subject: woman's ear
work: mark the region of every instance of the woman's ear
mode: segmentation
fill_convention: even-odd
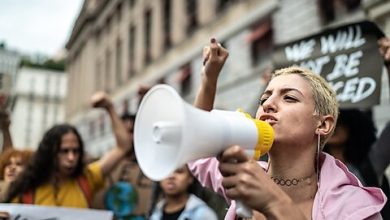
[[[187,185],[191,185],[194,181],[194,177],[192,176],[190,176],[189,180],[188,178],[188,182],[189,184]]]
[[[322,136],[326,136],[332,132],[334,127],[335,127],[335,121],[333,116],[331,115],[324,115],[326,116],[321,116],[317,127],[316,134],[320,134]]]

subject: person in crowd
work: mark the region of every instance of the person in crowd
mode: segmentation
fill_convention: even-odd
[[[97,161],[86,165],[83,163],[84,153],[84,146],[79,133],[74,126],[67,124],[63,124],[55,125],[45,133],[31,162],[10,187],[7,197],[7,201],[15,203],[34,204],[41,205],[86,208],[90,207],[91,202],[95,193],[103,186],[103,177],[109,174],[120,160],[121,160],[131,147],[131,143],[124,126],[120,119],[115,112],[114,105],[104,102],[105,97],[103,93],[97,93],[91,98],[93,107],[105,109],[111,118],[112,126],[115,136],[117,146],[113,148]]]
[[[389,143],[385,141],[388,132],[386,127],[378,140],[377,137],[377,131],[375,123],[372,117],[372,111],[368,109],[364,110],[358,109],[340,109],[340,115],[334,133],[325,146],[324,150],[347,165],[348,169],[357,176],[364,186],[370,186],[381,187],[387,196],[389,196],[389,185],[387,177],[384,174],[385,170],[390,163],[390,152],[388,149]],[[378,40],[379,50],[384,60],[388,72],[389,72],[390,50],[390,40],[385,37]],[[385,220],[390,218],[390,206],[388,202],[382,210],[382,216]]]
[[[382,175],[390,163],[390,151],[388,146],[390,145],[390,121],[388,121],[385,127],[381,133],[377,141],[374,145],[370,152],[370,157],[373,162],[374,168],[379,178]],[[389,85],[390,87],[390,39],[387,37],[382,37],[378,42],[379,46],[379,50],[384,60],[384,62],[388,75]]]
[[[384,172],[390,163],[389,137],[390,127],[390,123],[388,123],[378,139],[377,132],[372,116],[372,112],[368,110],[352,109],[341,109],[339,119],[334,134],[327,143],[324,150],[347,165],[348,169],[357,176],[363,185],[381,187],[387,196],[390,196],[389,182]],[[378,40],[379,51],[383,58],[388,73],[390,73],[390,38],[384,37]],[[390,219],[390,205],[388,201],[381,212],[384,219]]]
[[[187,166],[185,165],[175,170],[176,171],[168,177],[162,180],[159,184],[163,195],[163,199],[157,203],[153,210],[152,214],[149,219],[152,220],[182,220],[186,219],[191,220],[201,220],[205,219],[210,220],[216,220],[217,216],[215,212],[202,200],[195,195],[194,195],[197,185]]]
[[[9,213],[8,212],[0,211],[0,220],[10,220],[10,218],[11,218]]]
[[[240,146],[232,146],[221,153],[218,160],[214,158],[201,159],[188,163],[190,170],[203,185],[210,187],[224,196],[231,205],[225,219],[236,219],[234,200],[239,200],[252,209],[256,219],[381,219],[380,212],[386,202],[387,198],[379,188],[371,187],[367,188],[363,187],[356,177],[348,171],[345,165],[321,150],[333,132],[338,118],[338,106],[335,93],[323,78],[307,69],[293,66],[275,71],[268,85],[260,99],[260,104],[256,115],[257,119],[267,122],[273,127],[275,135],[273,145],[269,153],[268,163],[261,163],[249,158]],[[202,70],[202,78],[200,88],[194,103],[196,107],[209,111],[213,108],[219,74],[228,56],[228,51],[212,39],[209,47],[204,54],[205,64]]]
[[[0,112],[0,123],[1,129],[3,136],[3,140],[1,152],[0,157],[0,202],[4,201],[9,186],[17,177],[24,169],[27,164],[32,156],[33,152],[30,150],[19,150],[15,149],[12,145],[12,140],[9,129],[10,123],[9,113],[5,110],[3,108]]]
[[[377,141],[373,145],[369,153],[369,158],[372,163],[374,172],[378,180],[379,185],[382,189],[388,198],[390,197],[390,189],[388,177],[385,173],[385,171],[388,167],[390,163],[390,148],[389,150],[390,142],[390,121],[388,121],[385,126],[381,132],[379,137]],[[390,219],[390,203],[388,200],[386,204],[381,212],[384,219]]]
[[[2,147],[0,152],[5,152],[6,150],[14,148],[13,147],[12,140],[9,128],[10,126],[11,121],[10,120],[9,113],[7,110],[3,109],[1,109],[0,112],[0,128],[2,133],[3,139]]]
[[[25,150],[7,149],[0,157],[0,180],[2,180],[9,183],[14,181],[18,176],[24,169],[31,157],[33,153],[31,150]]]
[[[351,172],[355,174],[364,186],[370,186],[381,187],[385,193],[389,191],[389,187],[387,178],[384,174],[384,170],[377,174],[373,164],[378,161],[387,159],[383,155],[375,158],[370,157],[370,152],[377,139],[376,135],[377,131],[375,124],[371,116],[370,112],[366,112],[358,109],[340,109],[339,118],[334,133],[325,146],[324,151],[330,154],[345,164]],[[382,211],[382,217],[389,217],[387,204]]]
[[[6,193],[9,186],[20,174],[24,169],[32,156],[33,152],[30,150],[18,150],[11,148],[8,149],[0,155],[0,202],[2,202],[5,198]]]
[[[120,129],[121,134],[114,134],[117,136],[128,136],[130,143],[129,149],[124,157],[106,178],[106,183],[104,188],[98,192],[93,202],[93,207],[101,209],[115,209],[114,205],[109,202],[108,197],[111,197],[107,193],[112,191],[112,187],[116,188],[118,183],[120,185],[127,184],[134,189],[139,198],[135,208],[127,209],[127,215],[136,216],[146,216],[150,206],[150,201],[144,198],[150,198],[152,181],[145,177],[139,167],[136,161],[133,145],[133,129],[136,115],[125,112],[120,116],[121,122],[125,129],[125,133]],[[112,101],[106,93],[99,92],[101,95],[101,104],[104,105],[109,106],[113,105]],[[121,194],[116,201],[121,201],[121,205],[124,207],[131,204],[122,204],[127,202]],[[125,211],[113,210],[115,215],[125,215]],[[116,204],[119,208],[120,205]]]
[[[388,62],[390,59],[390,39],[387,37],[381,37],[378,41],[379,51],[382,56],[383,56],[385,62],[386,68],[390,63]]]
[[[375,177],[372,165],[368,158],[370,149],[376,140],[376,128],[374,122],[369,114],[358,109],[340,109],[340,113],[334,133],[328,141],[324,148],[324,151],[330,154],[345,164],[351,172],[353,172],[359,179],[363,185],[372,186],[378,186],[377,178]],[[372,176],[375,178],[370,178]]]
[[[390,147],[389,149],[390,143],[390,121],[386,123],[386,124],[382,131],[380,133],[379,137],[375,143],[374,143],[372,148],[369,153],[369,157],[372,162],[372,164],[380,184],[386,184],[387,178],[384,178],[383,174],[390,163]]]

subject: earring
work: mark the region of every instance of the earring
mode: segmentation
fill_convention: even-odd
[[[321,143],[320,139],[321,137],[319,132],[317,133],[318,135],[317,142],[316,163],[317,180],[317,184],[319,184],[320,171],[319,168],[320,147],[320,141]]]

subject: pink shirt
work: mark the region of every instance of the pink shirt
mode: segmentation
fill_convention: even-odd
[[[322,152],[321,159],[321,167],[319,188],[316,194],[313,206],[312,218],[317,220],[328,219],[334,220],[339,219],[345,220],[374,219],[381,219],[380,211],[385,204],[387,199],[381,189],[374,187],[363,187],[357,178],[347,169],[345,165],[328,154]],[[193,161],[188,163],[189,168],[195,177],[199,180],[202,185],[210,188],[224,197],[230,205],[229,209],[225,217],[226,220],[231,220],[235,219],[235,202],[226,197],[225,190],[222,185],[222,176],[218,169],[218,160],[215,158],[207,158]],[[263,162],[258,162],[264,168],[268,165]]]

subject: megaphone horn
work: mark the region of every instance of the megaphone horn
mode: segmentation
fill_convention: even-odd
[[[252,119],[249,115],[242,112],[215,110],[208,112],[194,107],[183,101],[174,89],[167,85],[156,85],[146,93],[139,107],[134,127],[134,145],[136,157],[141,169],[147,177],[155,181],[159,181],[167,177],[177,169],[192,160],[207,157],[216,156],[225,149],[233,145],[238,145],[253,153],[254,159],[259,159],[260,155],[264,154],[269,151],[273,141],[273,129],[269,124],[263,121]]]
[[[248,115],[242,112],[215,110],[209,112],[198,109],[183,101],[174,89],[167,85],[157,85],[152,88],[144,97],[139,108],[135,122],[134,133],[134,137],[135,151],[138,162],[142,170],[147,177],[153,180],[159,181],[167,177],[176,169],[191,160],[207,157],[214,156],[221,152],[228,147],[232,145],[238,145],[254,153],[256,160],[262,154],[267,153],[272,144],[273,138],[273,132],[272,128],[268,123],[258,120],[253,119]]]

